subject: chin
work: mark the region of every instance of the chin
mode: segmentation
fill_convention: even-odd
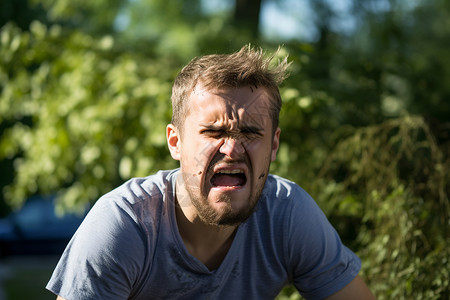
[[[253,213],[257,204],[257,200],[249,196],[244,198],[238,199],[234,199],[228,196],[226,196],[212,204],[213,209],[216,211],[216,218],[212,223],[219,226],[236,226],[246,221]]]
[[[253,213],[254,209],[252,208],[247,208],[247,209],[234,213],[227,214],[223,216],[218,220],[217,225],[220,226],[237,226],[246,221]]]

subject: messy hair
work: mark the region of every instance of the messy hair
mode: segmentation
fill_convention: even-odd
[[[181,71],[175,79],[172,91],[172,107],[173,111],[172,122],[181,131],[184,121],[189,112],[189,107],[188,100],[195,87],[201,83],[206,89],[237,88],[247,86],[265,87],[269,93],[271,104],[271,114],[273,129],[273,133],[278,126],[279,118],[279,114],[282,102],[278,87],[287,76],[287,69],[290,63],[287,62],[287,56],[282,61],[278,61],[273,68],[271,64],[277,53],[270,56],[266,56],[262,49],[253,49],[250,45],[246,45],[237,52],[230,54],[216,54],[197,57],[190,61]]]

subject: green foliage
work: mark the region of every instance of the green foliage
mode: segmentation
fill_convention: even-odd
[[[363,275],[379,299],[446,299],[449,295],[449,172],[450,167],[449,84],[450,64],[447,59],[450,7],[446,0],[419,1],[413,6],[394,0],[387,9],[378,9],[368,1],[353,1],[359,29],[350,37],[334,32],[329,18],[333,13],[324,1],[318,1],[315,6],[320,16],[318,31],[322,34],[316,43],[287,42],[279,54],[289,54],[292,61],[291,76],[281,88],[283,107],[280,118],[282,133],[278,156],[271,171],[296,181],[313,195],[346,242],[363,260]],[[60,210],[77,210],[132,176],[145,176],[158,170],[176,167],[165,145],[165,125],[171,120],[170,97],[172,80],[180,69],[191,57],[206,53],[235,51],[251,40],[246,29],[234,27],[229,10],[206,16],[199,1],[153,0],[129,1],[98,1],[34,0],[29,3],[45,9],[45,19],[39,9],[29,11],[39,13],[28,30],[24,24],[29,20],[8,23],[0,31],[0,166],[13,164],[12,182],[2,179],[3,195],[11,206],[18,208],[29,195],[37,193],[59,193]],[[301,299],[293,287],[286,287],[278,299]],[[117,15],[129,18],[124,27],[114,31]],[[269,41],[257,41],[271,49],[277,48]]]
[[[138,1],[131,1],[120,10],[120,18],[123,24],[119,26],[120,38],[127,43],[132,43],[134,47],[148,48],[148,44],[152,43],[152,50],[156,55],[180,57],[185,62],[199,55],[225,51],[229,52],[238,49],[249,42],[249,34],[245,29],[230,25],[230,11],[219,11],[211,15],[207,15],[202,11],[200,1],[194,0],[185,1],[173,0],[142,0]]]
[[[31,5],[37,7],[42,7],[46,12],[46,20],[50,23],[64,24],[65,27],[81,29],[90,33],[99,34],[111,32],[113,28],[114,21],[122,5],[128,1],[124,0],[95,0],[97,1],[83,0],[72,1],[66,0],[27,0]]]
[[[363,262],[363,272],[378,299],[442,299],[450,287],[450,252],[448,248],[449,236],[448,230],[450,211],[448,192],[449,172],[450,159],[445,160],[428,127],[421,117],[408,117],[390,120],[375,126],[343,131],[337,139],[337,143],[325,161],[318,180],[314,184],[314,192],[319,203],[329,214],[330,219],[340,222],[335,224],[338,230],[358,252]],[[427,274],[426,269],[433,265],[432,274]]]
[[[0,143],[0,157],[15,158],[16,175],[13,184],[5,189],[5,195],[13,205],[20,205],[28,194],[56,192],[60,187],[64,205],[70,207],[92,201],[119,182],[132,176],[142,176],[161,168],[171,166],[165,144],[165,125],[170,119],[170,81],[174,75],[167,67],[172,63],[163,59],[154,60],[135,53],[114,51],[114,39],[110,36],[104,36],[98,40],[77,31],[67,32],[57,25],[47,28],[36,21],[29,32],[22,32],[10,24],[2,30],[1,81],[2,92],[0,106],[0,120],[13,125],[5,130]]]
[[[278,300],[297,300],[304,299],[296,290],[294,286],[290,285],[286,287],[285,287],[276,298]]]
[[[388,120],[380,124],[357,128],[346,126],[339,128],[332,138],[335,142],[323,160],[317,178],[304,185],[312,194],[337,229],[346,244],[356,251],[363,261],[362,275],[366,280],[378,299],[446,299],[450,286],[450,277],[449,222],[450,218],[449,189],[450,175],[447,171],[450,166],[450,158],[442,152],[430,130],[422,117],[407,116],[402,118]],[[303,170],[305,165],[290,161],[289,145],[284,147],[279,152],[282,163],[277,165],[281,173],[285,168]],[[284,290],[277,299],[300,299],[297,293],[290,288]],[[317,158],[324,155],[313,154]]]

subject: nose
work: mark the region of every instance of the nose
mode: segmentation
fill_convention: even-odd
[[[242,144],[242,142],[237,139],[232,137],[227,137],[229,138],[224,139],[223,143],[220,148],[220,153],[224,154],[233,159],[235,158],[239,158],[244,152],[244,147]]]

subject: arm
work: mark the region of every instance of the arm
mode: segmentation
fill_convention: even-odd
[[[79,228],[63,254],[46,288],[59,297],[58,300],[73,299],[82,291],[85,298],[118,299],[127,299],[132,291],[134,283],[145,261],[145,245],[139,227],[127,213],[112,200],[98,200],[96,204],[91,210]]]
[[[66,299],[59,296],[58,295],[56,300],[66,300]]]
[[[344,246],[338,234],[329,222],[326,217],[311,197],[300,189],[296,195],[301,201],[294,201],[288,225],[289,229],[290,244],[287,246],[289,250],[289,264],[294,266],[293,272],[294,284],[302,296],[307,299],[311,298],[336,300],[345,299],[375,299],[362,279],[358,274],[361,268],[361,262],[354,252]]]
[[[350,283],[343,288],[337,292],[326,298],[326,299],[331,300],[350,300],[354,299],[363,300],[375,300],[375,298],[361,277],[358,274]]]

